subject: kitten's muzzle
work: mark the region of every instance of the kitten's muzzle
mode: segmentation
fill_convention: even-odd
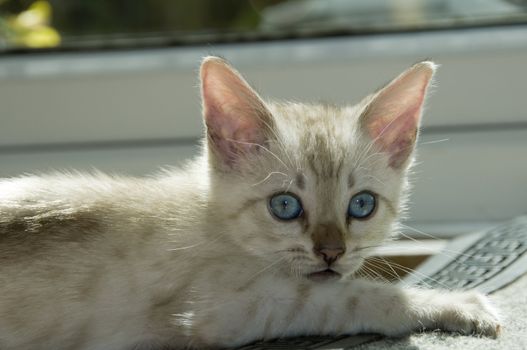
[[[315,246],[313,250],[317,256],[322,258],[327,265],[327,267],[321,270],[310,273],[307,275],[308,279],[318,282],[323,282],[333,280],[337,280],[342,277],[340,273],[330,267],[346,252],[344,246],[338,245],[337,246],[333,245],[334,246]]]
[[[329,269],[314,272],[307,274],[307,278],[313,281],[319,282],[323,282],[333,280],[337,280],[341,278],[341,274],[333,270],[328,268]]]
[[[343,256],[346,250],[346,246],[344,238],[345,236],[344,232],[333,222],[323,223],[316,225],[314,232],[310,235],[313,242],[313,251],[316,256],[323,259],[329,268],[342,256]]]
[[[345,247],[342,245],[331,245],[333,246],[320,245],[318,246],[316,245],[313,250],[316,256],[320,257],[328,264],[328,268],[336,261],[345,253]]]

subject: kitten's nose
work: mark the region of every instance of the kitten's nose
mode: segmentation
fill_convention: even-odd
[[[330,266],[332,264],[342,256],[345,252],[345,248],[340,246],[334,247],[327,247],[321,246],[323,247],[315,247],[314,250],[315,254],[322,257],[325,262]]]

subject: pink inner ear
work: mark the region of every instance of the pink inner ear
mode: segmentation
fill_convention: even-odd
[[[370,130],[370,135],[381,148],[384,151],[390,155],[389,165],[394,168],[400,168],[412,153],[417,134],[417,130],[421,106],[418,105],[393,118],[378,118],[377,122],[372,124]]]
[[[411,68],[393,81],[374,98],[365,114],[363,127],[365,127],[369,135],[381,149],[389,155],[389,165],[393,168],[400,168],[405,164],[413,150],[416,139],[422,108],[428,84],[436,67],[430,63],[421,63]]]
[[[232,164],[240,154],[254,151],[259,145],[264,143],[265,139],[259,131],[260,126],[254,124],[254,121],[246,118],[240,117],[240,112],[235,110],[226,110],[220,106],[217,108],[209,109],[206,120],[209,137],[218,151],[227,163]],[[224,115],[229,115],[229,118],[225,118]]]
[[[204,115],[211,147],[227,164],[232,165],[243,154],[256,151],[266,140],[262,119],[267,110],[258,96],[250,87],[241,76],[220,59],[214,58],[205,61],[202,66],[201,74]]]

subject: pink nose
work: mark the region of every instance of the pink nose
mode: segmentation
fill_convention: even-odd
[[[323,247],[316,247],[315,246],[314,251],[317,256],[321,256],[326,263],[330,266],[332,264],[337,260],[344,254],[345,250],[344,248],[340,247],[331,247],[331,248],[321,246]]]

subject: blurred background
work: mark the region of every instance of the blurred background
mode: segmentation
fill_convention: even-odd
[[[431,58],[442,66],[425,115],[419,148],[419,162],[413,175],[414,190],[408,223],[419,230],[445,237],[464,233],[526,212],[527,204],[527,66],[527,0],[254,0],[250,1],[86,0],[0,0],[0,178],[56,170],[100,170],[108,172],[144,176],[163,166],[179,164],[197,153],[202,130],[197,73],[200,59],[207,54],[222,55],[232,62],[264,96],[299,101],[327,101],[343,104],[355,103],[417,61]]]

